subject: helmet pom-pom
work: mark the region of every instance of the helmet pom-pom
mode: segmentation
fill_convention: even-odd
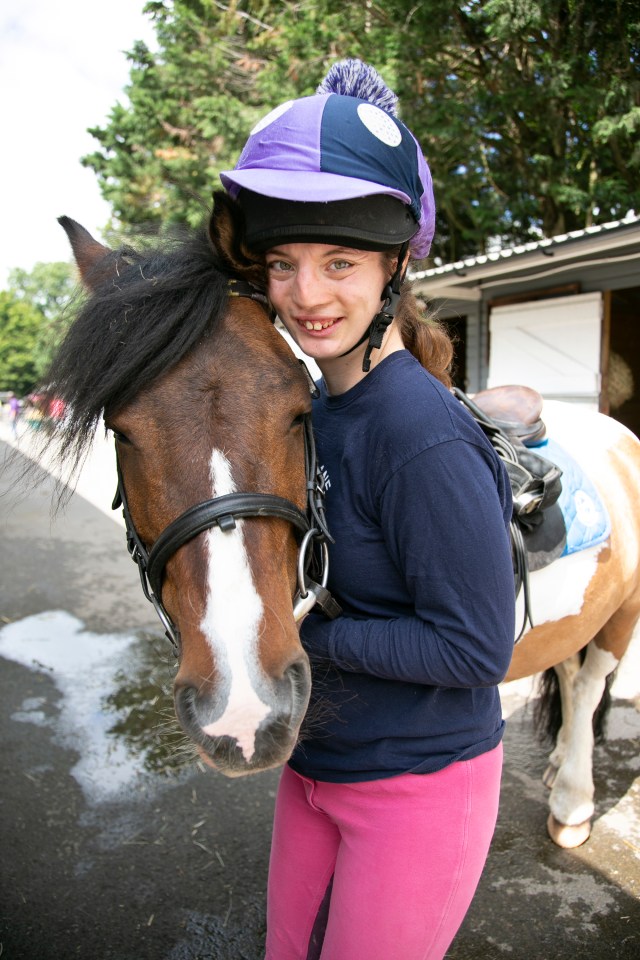
[[[333,94],[355,97],[369,102],[393,116],[397,115],[398,98],[387,86],[378,72],[371,66],[358,59],[345,59],[334,64],[316,90],[317,94]]]

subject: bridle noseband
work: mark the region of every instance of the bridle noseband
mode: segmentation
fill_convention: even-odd
[[[293,602],[294,619],[298,623],[317,603],[327,617],[334,618],[342,611],[327,589],[328,571],[328,541],[333,542],[327,527],[324,509],[324,484],[318,465],[310,413],[304,417],[304,437],[307,504],[305,513],[292,502],[272,494],[250,493],[234,493],[212,498],[189,508],[166,527],[149,550],[140,539],[132,519],[116,449],[117,488],[111,509],[122,507],[129,553],[138,567],[144,595],[153,605],[177,656],[180,649],[180,635],[161,600],[164,569],[169,559],[183,545],[201,533],[216,526],[224,533],[236,528],[236,520],[242,518],[275,517],[291,523],[300,535],[297,571],[298,589]],[[266,297],[247,282],[233,279],[229,281],[229,295],[247,297],[267,306]],[[305,366],[305,371],[313,392],[316,388]]]

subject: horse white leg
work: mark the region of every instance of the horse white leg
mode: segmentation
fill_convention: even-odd
[[[570,848],[578,846],[589,838],[594,809],[593,756],[594,739],[593,732],[593,716],[604,691],[607,676],[616,668],[618,661],[613,654],[601,649],[592,642],[588,646],[584,662],[574,678],[572,703],[573,714],[571,723],[565,734],[563,745],[564,760],[558,771],[549,799],[550,813],[547,825],[551,839],[561,847]]]

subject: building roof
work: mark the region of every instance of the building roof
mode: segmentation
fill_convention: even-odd
[[[431,297],[458,297],[462,299],[480,299],[480,288],[490,279],[509,276],[512,281],[519,272],[529,279],[560,272],[578,261],[600,262],[601,257],[608,262],[640,256],[640,215],[630,212],[625,218],[552,237],[521,244],[409,274],[417,292],[427,294]]]

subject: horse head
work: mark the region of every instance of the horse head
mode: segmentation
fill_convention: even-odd
[[[204,760],[230,777],[269,768],[288,759],[309,699],[309,664],[300,644],[292,605],[297,583],[298,548],[306,514],[308,489],[305,467],[305,438],[311,402],[308,378],[255,293],[265,282],[263,266],[242,248],[237,209],[223,195],[219,197],[208,228],[174,243],[138,253],[128,248],[111,252],[68,217],[61,220],[89,295],[52,364],[54,389],[70,411],[62,427],[61,445],[77,455],[91,439],[100,417],[115,436],[121,491],[136,541],[132,552],[150,557],[167,528],[178,533],[155,571],[153,595],[174,631],[180,660],[173,690],[178,720]],[[204,508],[208,522],[180,533],[180,525]],[[247,509],[265,497],[282,509]],[[221,499],[228,512],[210,507]],[[235,515],[232,503],[244,507]]]

